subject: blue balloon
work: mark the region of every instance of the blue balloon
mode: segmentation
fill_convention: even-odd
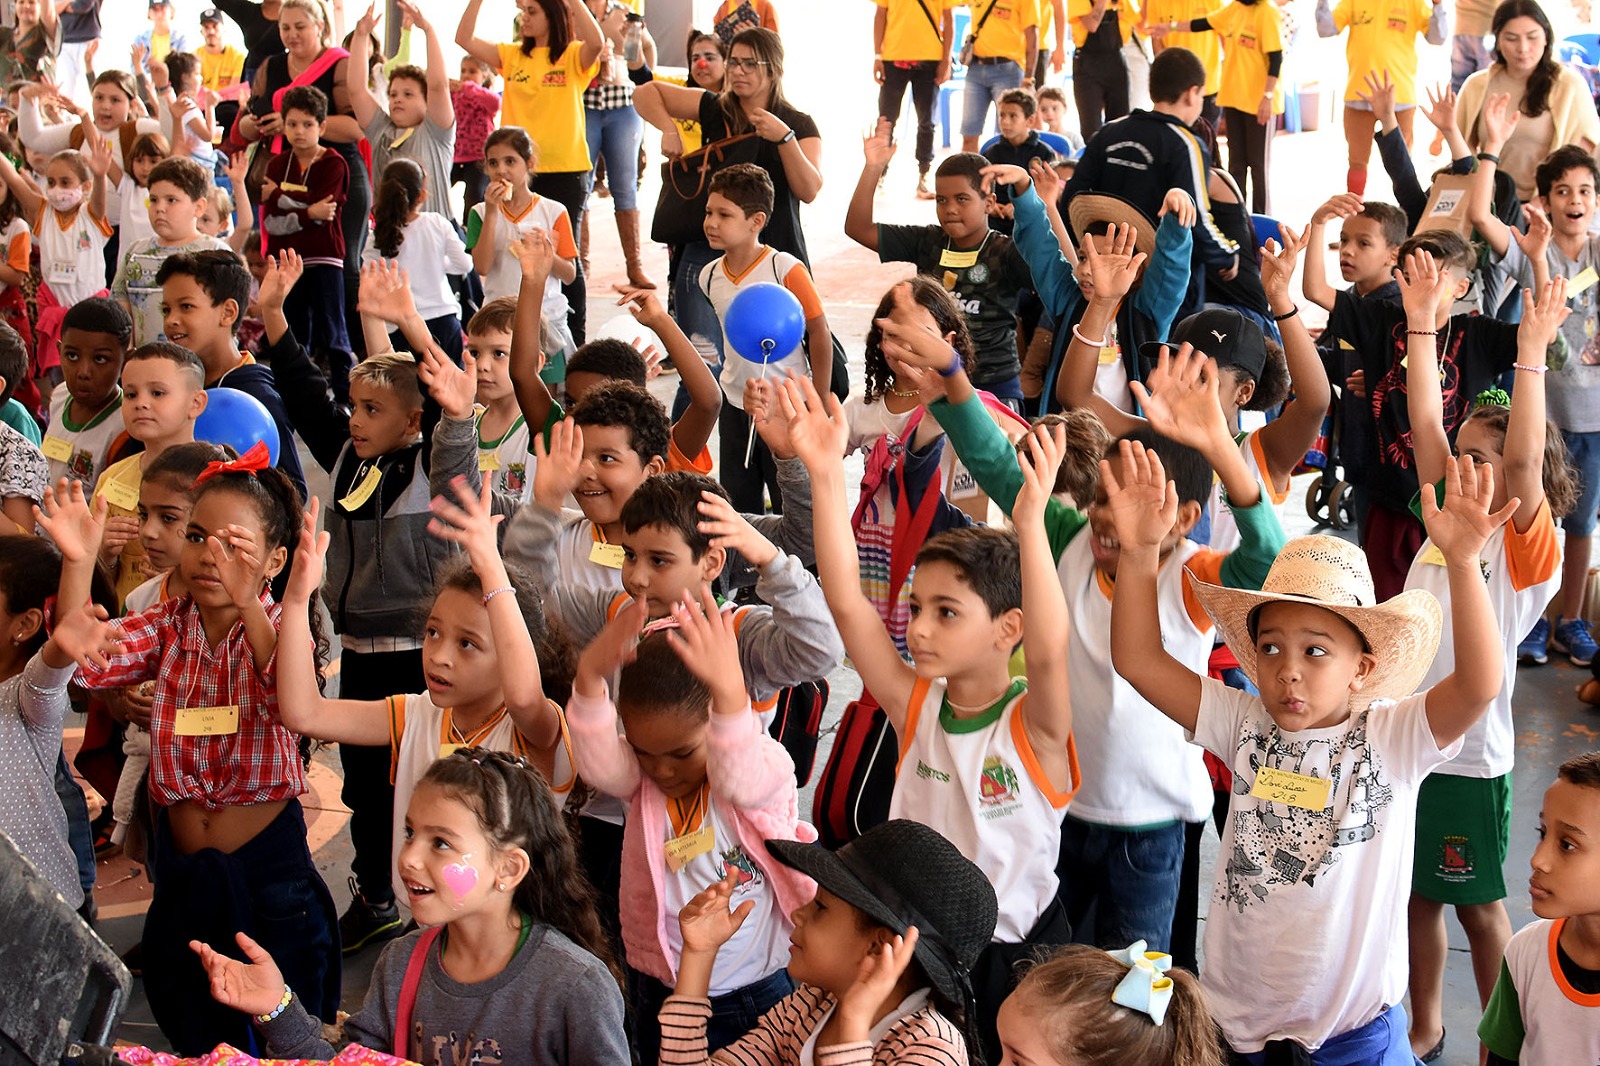
[[[762,283],[741,289],[730,302],[724,321],[724,333],[737,354],[752,362],[765,364],[789,355],[800,343],[805,332],[805,314],[797,297],[785,287],[774,283]]]
[[[195,423],[195,440],[231,447],[241,455],[258,442],[265,442],[273,465],[277,464],[280,448],[279,430],[271,415],[261,402],[247,393],[232,388],[220,387],[207,390],[207,406]]]

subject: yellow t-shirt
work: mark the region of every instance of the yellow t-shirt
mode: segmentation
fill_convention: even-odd
[[[1415,81],[1418,67],[1417,34],[1425,32],[1430,21],[1431,7],[1427,0],[1340,0],[1333,12],[1335,26],[1341,31],[1348,28],[1347,61],[1349,76],[1344,96],[1345,101],[1359,100],[1359,94],[1366,91],[1366,74],[1387,71],[1395,86],[1395,103],[1414,104],[1417,98]]]
[[[582,94],[598,71],[598,60],[584,67],[581,60],[582,42],[573,40],[558,61],[551,63],[547,48],[535,47],[530,55],[522,54],[520,43],[499,43],[498,49],[504,85],[500,125],[522,127],[538,146],[540,172],[563,173],[590,171],[592,165],[585,139],[585,115]]]
[[[1026,29],[1038,27],[1038,0],[974,0],[970,3],[972,27],[977,27],[993,7],[974,45],[974,56],[1009,58],[1017,63],[1031,76],[1034,57],[1027,54]]]
[[[1282,50],[1279,10],[1271,0],[1261,0],[1249,5],[1235,1],[1208,18],[1222,41],[1224,53],[1217,105],[1255,113],[1263,95],[1268,75],[1267,53]],[[1283,113],[1284,99],[1281,84],[1273,93],[1273,114]]]
[[[1158,51],[1173,47],[1186,48],[1200,58],[1207,72],[1207,79],[1203,91],[1206,96],[1217,94],[1220,87],[1221,55],[1220,42],[1215,31],[1203,31],[1198,33],[1171,32],[1159,41]],[[1214,0],[1147,0],[1145,7],[1145,18],[1148,24],[1184,23],[1209,16],[1214,9]]]
[[[1126,45],[1140,19],[1139,8],[1135,0],[1112,0],[1107,5],[1107,12],[1116,11],[1118,18],[1118,27],[1122,44]],[[1069,0],[1067,11],[1070,32],[1075,48],[1082,48],[1090,33],[1079,20],[1092,12],[1093,5],[1092,0]],[[1201,11],[1202,16],[1207,11]]]
[[[231,45],[224,45],[221,51],[215,54],[203,47],[197,53],[200,59],[202,83],[206,88],[214,92],[221,90],[227,84],[231,84],[239,80],[243,73],[244,55]]]
[[[945,56],[945,46],[935,26],[942,26],[944,11],[955,4],[945,0],[874,0],[877,6],[886,9],[886,24],[880,53],[884,62],[906,62],[937,61]]]
[[[171,34],[152,34],[149,47],[149,58],[158,61],[164,61],[171,52]]]
[[[143,455],[134,455],[107,468],[97,480],[92,497],[106,497],[108,504],[108,517],[137,517],[142,480]],[[142,569],[146,553],[137,535],[126,543],[119,558],[119,571],[116,585],[117,601],[120,606],[130,592],[150,578]]]

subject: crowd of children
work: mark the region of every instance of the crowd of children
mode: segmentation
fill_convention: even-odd
[[[374,82],[376,9],[357,19],[342,83],[299,76],[250,121],[277,143],[232,154],[242,64],[206,11],[203,48],[187,53],[161,0],[129,73],[100,73],[89,113],[43,81],[21,90],[18,158],[0,154],[0,514],[0,826],[67,904],[93,922],[96,845],[143,863],[153,888],[137,959],[151,1011],[171,1048],[324,1059],[351,1042],[423,1063],[1065,1066],[1435,1062],[1443,1052],[1447,906],[1467,931],[1487,1062],[1559,1066],[1600,1061],[1600,753],[1564,762],[1545,795],[1529,887],[1537,923],[1515,932],[1507,910],[1516,668],[1559,652],[1596,673],[1581,699],[1600,704],[1600,652],[1583,609],[1600,488],[1595,145],[1545,154],[1525,206],[1496,174],[1528,105],[1490,94],[1466,150],[1447,89],[1416,106],[1415,38],[1444,39],[1438,4],[1318,6],[1319,33],[1351,32],[1348,190],[1258,245],[1246,205],[1266,210],[1286,30],[1276,4],[1046,4],[1077,43],[1084,146],[1060,89],[994,86],[999,137],[937,163],[918,140],[927,225],[875,221],[895,121],[879,116],[843,224],[849,238],[916,273],[883,293],[865,341],[865,387],[852,394],[811,268],[763,239],[779,205],[768,169],[729,161],[704,180],[707,261],[690,280],[727,331],[719,371],[630,258],[620,297],[642,342],[582,337],[583,217],[536,191],[541,148],[523,127],[495,124],[494,70],[470,55],[453,81],[426,10],[398,0],[426,65],[397,60]],[[1355,538],[1286,537],[1277,511],[1333,416],[1354,496]],[[313,859],[303,808],[314,741],[338,744],[354,856],[342,915]],[[606,4],[529,0],[520,7],[525,67],[561,76],[578,20],[635,27]],[[742,293],[783,288],[804,326],[762,366],[733,352]],[[1418,109],[1441,129],[1467,202],[1440,222],[1402,149]],[[987,0],[974,6],[972,70],[1007,63],[995,40],[1042,50],[1037,0]],[[845,714],[812,821],[799,802],[822,704],[846,656],[864,689]],[[1151,108],[1122,117],[1128,88],[1101,77],[1138,18],[1165,46],[1150,67]],[[62,742],[75,709],[91,724],[75,766],[108,801],[97,841]],[[748,3],[728,13],[731,43],[782,60],[773,22]],[[343,958],[382,943],[362,1008],[339,1020]],[[1221,839],[1197,976],[1201,837],[1212,819]],[[332,109],[348,106],[372,154],[366,164],[326,144]],[[1401,205],[1361,200],[1374,129]],[[254,438],[220,440],[209,406],[260,408]],[[647,387],[663,355],[683,385],[673,413]],[[372,217],[351,218],[353,168],[368,165]],[[327,474],[328,496],[308,494],[300,448]],[[1334,224],[1344,290],[1331,285],[1322,253]],[[907,0],[875,0],[903,45]],[[1212,166],[1219,115],[1229,168]],[[844,470],[866,452],[859,490]]]

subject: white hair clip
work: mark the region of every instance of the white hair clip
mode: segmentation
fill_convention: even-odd
[[[1117,961],[1130,968],[1129,972],[1119,983],[1111,996],[1113,1003],[1147,1014],[1157,1026],[1161,1026],[1172,998],[1174,983],[1166,974],[1172,964],[1170,955],[1146,950],[1146,941],[1138,940],[1124,950],[1109,953]]]

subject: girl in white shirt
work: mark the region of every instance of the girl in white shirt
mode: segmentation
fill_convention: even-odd
[[[408,272],[416,309],[440,347],[460,366],[464,346],[458,301],[445,276],[464,276],[473,268],[472,260],[452,222],[440,214],[422,210],[427,194],[425,175],[419,165],[408,159],[395,159],[385,167],[375,195],[372,235],[363,256],[364,263],[392,259]]]

